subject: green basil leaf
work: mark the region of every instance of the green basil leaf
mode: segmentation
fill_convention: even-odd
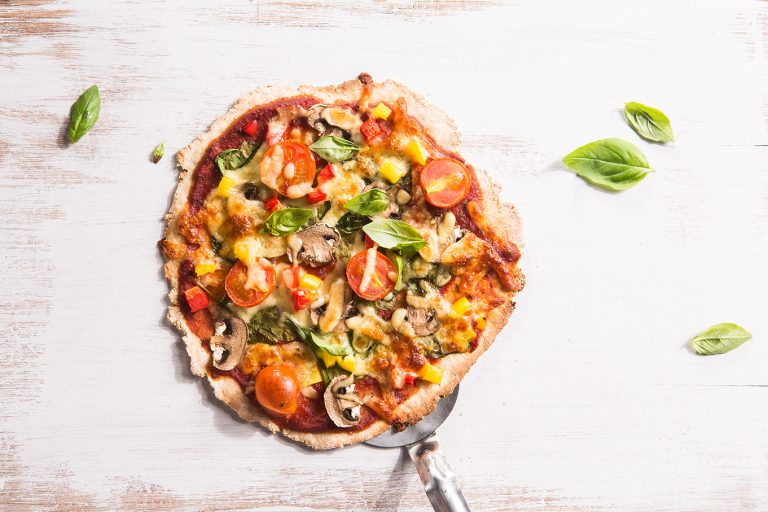
[[[301,340],[312,348],[315,353],[320,356],[321,352],[325,352],[331,355],[338,356],[342,356],[347,354],[347,350],[345,346],[330,342],[330,337],[317,334],[311,330],[303,327],[291,317],[286,317]]]
[[[564,157],[563,162],[573,171],[582,178],[596,186],[613,191],[624,191],[634,186],[645,178],[648,173],[654,171],[649,165],[647,159],[637,147],[626,141],[614,138],[595,141],[580,147]]]
[[[348,140],[334,136],[323,136],[308,147],[325,160],[331,163],[344,161],[353,158],[361,148],[354,143]]]
[[[323,218],[331,208],[331,203],[330,201],[326,201],[320,205],[316,210],[318,220],[322,220]]]
[[[711,327],[696,335],[691,341],[691,346],[697,354],[704,355],[712,355],[725,353],[737,348],[752,338],[752,335],[742,327],[736,324],[730,323],[721,323]]]
[[[343,375],[349,375],[349,372],[339,367],[338,365],[328,368],[323,364],[318,364],[318,369],[324,384],[327,386],[332,380],[338,376]]]
[[[624,113],[629,124],[638,135],[647,140],[658,142],[674,142],[674,136],[670,121],[666,115],[658,109],[636,102],[629,102],[625,104]]]
[[[277,307],[260,309],[251,319],[248,324],[248,344],[260,343],[275,344],[279,342],[292,340],[296,338],[296,334],[292,326],[286,322],[284,316]]]
[[[245,165],[252,159],[258,148],[252,141],[244,140],[238,148],[230,149],[221,152],[215,159],[217,166],[222,174],[223,174],[227,171],[235,170]]]
[[[375,243],[384,248],[389,249],[398,249],[407,254],[415,252],[425,246],[426,242],[421,234],[415,229],[409,225],[401,221],[393,219],[376,220],[362,227],[363,230]]]
[[[306,223],[309,221],[313,214],[313,210],[302,208],[282,208],[272,213],[267,219],[264,227],[265,231],[274,236],[286,236],[296,232]]]
[[[159,143],[154,149],[152,153],[152,162],[156,164],[157,163],[163,158],[165,152],[163,143]]]
[[[72,105],[70,111],[70,124],[68,133],[71,143],[79,141],[81,137],[93,127],[99,118],[100,108],[100,95],[97,85],[94,84],[83,92],[79,98]]]
[[[343,206],[348,210],[362,215],[371,216],[380,213],[386,209],[390,202],[388,195],[381,189],[375,188],[354,197]]]
[[[337,222],[335,226],[342,236],[350,236],[367,224],[371,222],[371,219],[366,216],[353,212],[347,212]]]

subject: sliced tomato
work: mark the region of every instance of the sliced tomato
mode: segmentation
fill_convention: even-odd
[[[440,158],[429,162],[420,172],[420,185],[426,199],[431,205],[442,208],[449,208],[461,202],[468,194],[471,181],[469,172],[463,164],[450,158]]]
[[[310,191],[316,174],[316,165],[310,149],[306,145],[293,141],[285,141],[270,147],[265,154],[263,162],[273,157],[278,147],[282,152],[282,160],[280,173],[275,179],[277,186],[276,191],[283,195],[294,198],[301,197]],[[288,190],[291,186],[305,193],[298,195],[293,192],[289,195]],[[289,171],[286,177],[286,169],[290,166]]]
[[[257,305],[264,301],[272,292],[275,288],[276,280],[274,265],[262,266],[266,276],[267,290],[263,291],[256,287],[246,288],[248,277],[248,267],[239,260],[232,268],[227,276],[225,283],[225,288],[228,295],[235,304],[242,307],[252,307]]]
[[[293,414],[297,408],[297,398],[300,391],[300,384],[296,373],[292,366],[284,364],[266,366],[258,374],[255,380],[255,398],[260,405],[271,412],[283,415]]]
[[[346,270],[346,275],[350,286],[357,295],[366,300],[377,300],[382,298],[389,294],[394,288],[396,284],[396,267],[385,255],[373,249],[369,249],[358,252],[349,261]],[[375,252],[375,256],[373,268],[370,279],[365,288],[361,289],[367,263],[368,253],[373,250]]]

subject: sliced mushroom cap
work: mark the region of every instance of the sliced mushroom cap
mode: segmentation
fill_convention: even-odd
[[[318,223],[295,234],[301,241],[301,247],[298,251],[297,256],[298,261],[305,263],[313,267],[317,267],[330,264],[336,262],[335,249],[340,240],[340,234],[336,229],[324,223]]]
[[[228,313],[223,313],[221,317],[215,322],[215,335],[211,337],[209,345],[212,351],[213,366],[216,368],[224,371],[234,369],[240,362],[244,354],[247,338],[247,327],[244,321]]]
[[[330,126],[326,119],[323,118],[323,112],[328,108],[328,105],[322,104],[316,104],[308,109],[307,121],[310,126],[317,131],[319,136],[329,135],[338,136],[342,136],[344,132],[339,128],[334,126]]]
[[[360,409],[364,402],[355,391],[354,377],[351,375],[341,375],[334,378],[328,385],[324,393],[324,403],[329,416],[335,425],[342,428],[349,428],[359,424],[361,415]]]
[[[439,326],[435,310],[433,309],[416,308],[409,306],[407,309],[407,318],[417,336],[425,336],[436,332]]]

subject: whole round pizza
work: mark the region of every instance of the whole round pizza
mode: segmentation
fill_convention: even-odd
[[[321,450],[369,440],[390,428],[416,423],[454,389],[478,357],[487,350],[514,310],[514,295],[523,288],[524,278],[518,266],[522,248],[520,222],[514,206],[500,202],[496,184],[459,156],[459,135],[451,118],[395,81],[376,83],[365,73],[337,86],[261,87],[243,97],[207,131],[178,153],[180,180],[168,214],[165,237],[161,243],[170,290],[169,320],[182,332],[194,374],[208,379],[217,396],[244,419]]]

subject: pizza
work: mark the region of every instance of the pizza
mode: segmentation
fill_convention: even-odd
[[[520,221],[514,207],[499,200],[499,189],[486,174],[465,161],[459,153],[459,134],[451,118],[396,81],[377,83],[365,73],[357,79],[333,86],[264,86],[249,93],[177,155],[180,177],[166,221],[166,231],[160,246],[165,259],[164,272],[171,285],[168,319],[181,331],[194,375],[207,378],[217,396],[243,418],[319,450],[367,441],[390,428],[413,424],[432,411],[441,398],[450,394],[480,355],[487,350],[514,310],[514,295],[524,287],[524,277],[519,267],[522,246]]]

